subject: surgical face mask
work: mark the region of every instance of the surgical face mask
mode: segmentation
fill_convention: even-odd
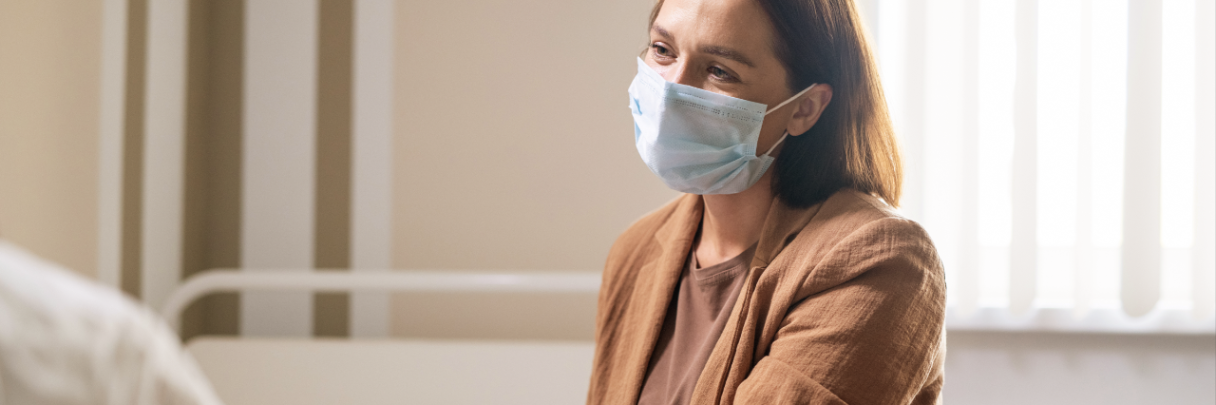
[[[732,194],[742,192],[755,184],[775,160],[770,154],[789,134],[785,134],[764,155],[757,156],[756,151],[760,130],[765,116],[797,98],[815,86],[809,87],[771,109],[766,109],[766,105],[720,94],[690,86],[668,82],[638,57],[638,73],[629,88],[630,105],[635,125],[635,144],[645,164],[672,189],[690,194]]]

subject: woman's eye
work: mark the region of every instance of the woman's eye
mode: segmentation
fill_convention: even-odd
[[[716,78],[720,80],[733,80],[733,77],[729,73],[722,69],[717,67],[709,67],[709,73]]]
[[[655,55],[659,56],[663,56],[665,57],[670,56],[669,51],[666,47],[658,44],[653,44],[651,47]]]

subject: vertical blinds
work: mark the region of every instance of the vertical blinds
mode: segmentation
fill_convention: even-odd
[[[1079,320],[1097,311],[1119,310],[1133,318],[1164,311],[1183,312],[1200,322],[1213,316],[1215,253],[1213,123],[1215,119],[1213,0],[879,0],[860,3],[874,38],[888,100],[907,158],[905,214],[923,224],[934,238],[946,266],[951,310],[964,317],[999,309],[1013,317],[1044,309],[1066,310]]]

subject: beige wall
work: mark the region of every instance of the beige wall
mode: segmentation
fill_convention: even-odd
[[[645,168],[634,149],[631,117],[627,107],[627,88],[636,71],[635,58],[645,46],[647,18],[653,0],[582,2],[555,0],[398,1],[395,205],[395,267],[411,269],[539,269],[598,270],[614,238],[638,217],[676,196]]]
[[[41,256],[88,275],[95,275],[97,258],[98,178],[98,141],[100,89],[101,1],[35,0],[0,0],[0,236],[26,248]]]
[[[635,58],[645,46],[647,18],[653,0],[583,2],[556,0],[469,0],[433,1],[403,0],[397,2],[397,30],[394,173],[394,268],[407,269],[557,270],[600,270],[612,242],[634,220],[675,197],[639,160],[633,144],[632,120],[627,108],[627,88],[636,71]],[[394,296],[391,329],[395,335],[441,338],[537,338],[590,339],[594,330],[594,294],[552,296],[412,294]]]

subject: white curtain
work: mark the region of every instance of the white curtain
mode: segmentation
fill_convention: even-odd
[[[977,317],[1034,318],[1048,312],[1069,315],[1052,322],[1102,329],[1102,323],[1172,316],[1200,326],[1189,331],[1212,329],[1216,248],[1214,131],[1216,91],[1214,0],[867,0],[859,2],[876,45],[886,94],[905,151],[907,175],[903,212],[929,229],[947,268],[951,322],[975,325]],[[1140,323],[1139,330],[1167,327]]]

